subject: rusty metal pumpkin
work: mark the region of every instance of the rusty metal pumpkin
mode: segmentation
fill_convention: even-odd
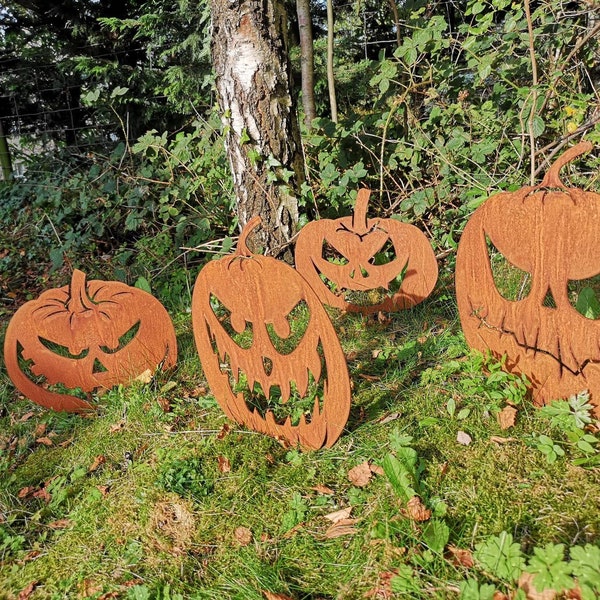
[[[93,404],[74,395],[76,388],[89,393],[129,382],[149,370],[154,371],[158,365],[173,366],[177,358],[177,346],[174,328],[167,312],[160,302],[149,293],[116,281],[86,280],[86,274],[76,269],[69,285],[43,292],[37,299],[28,302],[18,309],[8,325],[4,346],[4,354],[7,371],[15,386],[28,398],[39,405],[59,411],[78,412],[93,409]]]
[[[593,403],[600,408],[600,322],[585,317],[576,310],[569,298],[568,282],[588,279],[600,274],[600,194],[567,187],[559,179],[559,169],[593,147],[590,143],[582,142],[563,154],[551,167],[539,185],[494,195],[475,211],[465,228],[458,247],[456,271],[456,294],[462,326],[469,345],[483,351],[489,350],[496,356],[507,355],[506,366],[509,371],[524,373],[532,383],[533,400],[539,405],[588,389]],[[530,288],[525,297],[509,299],[497,288],[488,250],[488,242],[514,267],[529,274]]]
[[[299,232],[295,253],[296,268],[310,284],[322,302],[328,305],[351,312],[371,313],[409,308],[424,300],[431,292],[437,280],[438,268],[433,249],[424,234],[415,226],[392,219],[375,218],[369,220],[366,215],[371,190],[362,188],[358,192],[353,215],[336,219],[323,219],[309,223]],[[368,292],[381,289],[386,293],[382,301],[379,297],[374,303],[357,304],[346,299],[347,292]],[[378,264],[377,255],[386,249],[391,255],[389,262]],[[401,277],[401,286],[391,293],[390,286]],[[329,259],[328,252],[336,258],[337,263]]]
[[[350,403],[350,384],[344,354],[329,317],[311,288],[291,266],[270,257],[252,254],[246,246],[247,235],[260,223],[260,217],[254,217],[244,228],[235,253],[208,263],[200,272],[195,283],[192,304],[192,318],[195,340],[206,378],[216,399],[228,417],[250,429],[311,449],[332,445],[341,434],[348,418]],[[308,313],[308,321],[300,335],[292,335],[294,311],[301,305]],[[294,423],[289,413],[295,402],[308,399],[310,405]],[[319,384],[322,393],[313,398],[307,394],[312,381]],[[275,414],[276,404],[286,407],[287,415]],[[255,401],[264,402],[258,407]]]

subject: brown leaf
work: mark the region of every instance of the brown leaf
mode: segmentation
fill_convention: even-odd
[[[48,437],[41,437],[39,438],[35,439],[36,443],[41,444],[48,446],[53,446],[53,441]]]
[[[345,357],[348,362],[355,360],[358,356],[358,352],[355,350],[345,353]]]
[[[465,432],[461,431],[459,431],[456,438],[458,443],[464,445],[469,445],[472,441],[472,439],[470,435]]]
[[[29,584],[19,592],[18,596],[18,600],[27,600],[31,595],[36,587],[38,586],[39,582],[37,581],[33,581]]]
[[[497,420],[502,430],[504,430],[514,426],[516,419],[517,409],[507,404],[497,415]]]
[[[325,539],[332,539],[348,535],[354,535],[359,531],[352,525],[358,521],[355,519],[347,519],[334,524],[328,528],[325,534]]]
[[[508,437],[508,438],[497,436],[492,436],[491,435],[490,440],[491,441],[498,444],[503,444],[511,442],[518,441],[516,438]]]
[[[95,487],[97,487],[97,488],[101,493],[103,497],[106,497],[110,491],[110,485],[100,485]]]
[[[554,600],[558,593],[552,589],[547,589],[540,592],[536,588],[533,580],[534,580],[535,575],[530,573],[522,573],[518,582],[518,587],[525,592],[527,600]]]
[[[289,596],[264,590],[263,589],[263,593],[266,599],[267,600],[295,600]]]
[[[150,369],[146,369],[146,370],[136,377],[135,380],[140,382],[144,384],[148,384],[152,381],[153,377],[153,371]]]
[[[252,532],[249,528],[242,526],[236,528],[234,532],[234,536],[238,543],[242,546],[248,546],[252,541],[253,537]]]
[[[218,468],[221,473],[227,473],[231,471],[231,467],[229,459],[226,457],[219,455],[218,458]]]
[[[381,377],[379,376],[372,375],[361,373],[359,373],[358,376],[367,381],[371,382],[375,382],[380,381]]]
[[[348,478],[350,482],[354,485],[358,487],[364,487],[369,484],[372,476],[372,473],[369,461],[364,461],[364,462],[352,468],[348,473]]]
[[[472,554],[470,550],[458,548],[450,544],[447,549],[452,557],[452,563],[457,566],[462,566],[467,568],[471,568],[474,566],[474,562]]]
[[[52,497],[45,487],[43,487],[33,493],[32,496],[35,498],[41,499],[48,503],[51,501]]]
[[[374,598],[378,600],[390,600],[394,595],[391,589],[391,579],[398,574],[396,569],[392,571],[383,572],[379,574],[379,581],[377,587],[363,594],[365,598]]]
[[[42,423],[40,425],[39,423],[35,429],[34,434],[35,437],[39,437],[43,436],[46,431],[47,425],[48,424]]]
[[[382,467],[378,465],[372,464],[370,464],[370,469],[373,474],[380,475],[384,475],[385,473]]]
[[[230,424],[225,423],[221,428],[220,432],[216,436],[218,440],[222,440],[223,439],[230,433],[231,429],[229,425]]]
[[[36,414],[32,411],[30,411],[26,413],[19,419],[19,422],[25,422],[34,416]]]
[[[510,596],[499,591],[495,591],[492,597],[492,600],[511,600],[511,596]]]
[[[431,511],[426,508],[419,496],[414,496],[408,501],[406,511],[408,517],[413,520],[419,522],[428,521],[431,517]]]
[[[323,516],[334,524],[335,524],[341,521],[349,518],[352,511],[352,506],[341,509]]]
[[[106,462],[106,459],[104,455],[97,455],[94,459],[94,460],[88,469],[88,473],[92,473],[96,471],[102,465]]]
[[[122,420],[112,425],[109,429],[109,433],[115,433],[121,431],[125,428],[126,424],[126,420]]]
[[[71,444],[74,438],[75,437],[72,437],[58,444],[59,447],[66,447]]]
[[[401,413],[399,412],[395,412],[385,415],[376,421],[376,423],[385,424],[392,421],[396,420],[401,417]]]
[[[48,523],[48,528],[56,530],[60,529],[64,529],[72,525],[72,521],[68,519],[64,518]]]
[[[79,596],[83,598],[94,596],[102,591],[102,585],[95,582],[89,579],[85,579],[79,586]]]
[[[332,495],[336,492],[330,488],[326,486],[319,484],[317,485],[309,488],[321,494],[326,495]]]
[[[19,490],[17,497],[20,499],[23,499],[33,494],[36,488],[32,486],[27,486]]]
[[[168,398],[164,397],[158,397],[158,402],[163,412],[167,413],[171,411],[171,404]]]

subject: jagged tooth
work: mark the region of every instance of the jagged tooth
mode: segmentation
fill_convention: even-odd
[[[312,421],[314,422],[320,415],[320,403],[318,395],[317,397],[316,395],[312,414]]]
[[[254,393],[254,389],[256,381],[252,375],[250,374],[246,374],[247,379],[247,383],[248,389],[251,395]]]
[[[322,372],[322,366],[320,357],[318,353],[314,353],[313,357],[310,359],[308,367],[310,372],[313,376],[316,383],[320,380]]]
[[[299,377],[296,378],[296,384],[298,391],[299,395],[302,397],[306,396],[307,391],[309,382],[309,370],[304,370]]]
[[[272,410],[268,410],[265,416],[265,420],[267,432],[274,435],[277,435],[279,426],[275,420]]]
[[[282,403],[286,404],[289,401],[291,392],[290,386],[290,382],[288,379],[284,379],[281,383],[280,388],[281,395],[281,399]]]
[[[298,425],[297,426],[298,429],[302,429],[306,427],[306,420],[305,415],[303,412],[300,416]]]

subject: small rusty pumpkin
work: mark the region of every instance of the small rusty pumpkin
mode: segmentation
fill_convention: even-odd
[[[298,236],[295,253],[296,268],[309,283],[323,303],[349,312],[374,313],[381,311],[394,311],[412,307],[426,298],[434,288],[438,274],[437,262],[432,247],[423,233],[415,226],[392,219],[375,218],[370,220],[366,215],[371,190],[364,188],[358,192],[353,215],[336,219],[323,219],[309,223],[302,228]],[[359,304],[346,300],[346,292],[367,292],[380,289],[386,293],[385,297],[372,303]],[[387,248],[391,256],[391,260],[378,265],[377,255]],[[400,288],[391,293],[389,286],[402,276]],[[338,263],[329,260],[325,255],[328,250],[336,256]]]
[[[490,350],[497,358],[506,355],[506,368],[513,372],[524,373],[531,382],[534,402],[541,404],[588,389],[593,404],[600,408],[600,322],[586,317],[576,310],[568,291],[568,282],[586,280],[600,274],[600,226],[600,194],[566,187],[559,178],[559,169],[593,147],[589,142],[581,142],[564,153],[551,167],[539,185],[524,187],[514,192],[502,192],[491,197],[475,211],[466,226],[459,243],[456,268],[456,294],[462,326],[469,345],[482,351]],[[511,265],[528,274],[529,290],[523,297],[509,298],[497,288],[488,249],[493,247]]]
[[[93,404],[72,394],[47,388],[58,384],[73,391],[91,392],[127,383],[149,370],[154,371],[159,364],[170,368],[177,362],[177,345],[174,328],[167,312],[160,302],[149,293],[116,281],[86,280],[86,275],[81,270],[74,270],[70,285],[45,291],[36,299],[26,303],[18,309],[8,325],[4,346],[4,354],[7,371],[15,386],[28,398],[39,405],[59,411],[77,412],[94,409]],[[30,361],[27,374],[23,369],[24,361]],[[37,383],[33,380],[42,376],[43,382]]]
[[[253,254],[246,248],[247,235],[260,223],[260,217],[254,217],[244,228],[235,253],[210,262],[200,272],[194,286],[192,306],[192,319],[195,340],[206,378],[216,399],[229,418],[251,429],[308,449],[330,446],[338,439],[347,421],[350,405],[350,382],[344,355],[331,321],[312,289],[292,267],[271,257]],[[302,414],[294,425],[290,416],[276,418],[270,402],[274,396],[288,410],[293,402],[307,397],[311,379],[321,385],[322,395],[310,400],[310,410]],[[308,313],[308,321],[300,336],[292,336],[292,314],[301,304]],[[267,400],[261,410],[250,402],[257,393]]]

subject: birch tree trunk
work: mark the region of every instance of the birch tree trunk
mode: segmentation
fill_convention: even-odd
[[[226,143],[237,199],[237,212],[241,228],[256,214],[262,217],[262,228],[248,241],[255,251],[260,249],[271,256],[291,257],[290,241],[296,230],[298,218],[298,192],[305,175],[297,115],[291,92],[291,82],[287,43],[287,17],[282,0],[211,0],[212,30],[211,44],[212,60],[216,75],[216,85],[226,132]]]
[[[312,122],[316,117],[316,111],[314,91],[314,51],[313,46],[312,23],[310,9],[310,0],[296,0],[296,6],[299,30],[300,49],[301,53],[300,61],[301,67],[302,103],[304,111],[305,123],[307,130],[311,128]]]

